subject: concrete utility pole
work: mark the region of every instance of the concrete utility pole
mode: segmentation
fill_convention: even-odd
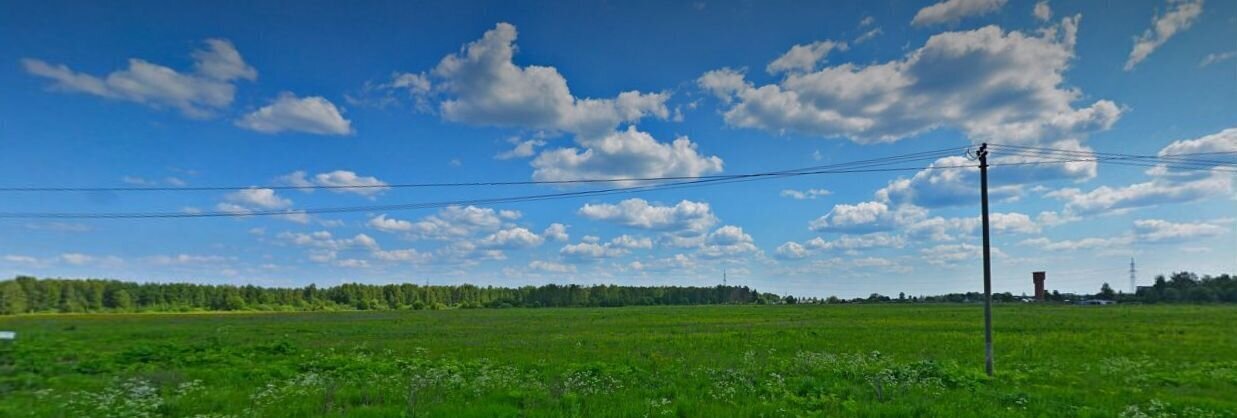
[[[980,163],[982,227],[984,289],[984,314],[985,336],[985,368],[987,375],[992,376],[994,372],[991,306],[992,301],[991,290],[991,269],[989,227],[988,185],[987,172],[988,165],[987,160],[988,153],[987,143],[982,143],[976,155]]]

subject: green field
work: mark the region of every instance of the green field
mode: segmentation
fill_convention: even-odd
[[[0,330],[17,330],[18,341],[0,344],[0,416],[373,416],[1153,416],[1234,416],[1237,406],[1237,306],[996,306],[997,377],[988,379],[982,372],[981,306],[977,305],[909,305],[885,304],[522,309],[308,313],[35,315],[0,318]]]

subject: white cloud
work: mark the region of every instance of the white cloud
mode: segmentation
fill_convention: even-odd
[[[578,98],[572,95],[563,76],[553,67],[536,65],[521,67],[513,62],[517,32],[515,26],[500,22],[480,39],[465,45],[459,53],[445,56],[431,73],[437,80],[436,87],[448,96],[438,106],[444,118],[451,121],[475,124],[509,126],[570,132],[587,137],[600,136],[622,122],[632,122],[647,116],[668,117],[669,113],[665,105],[668,94],[628,91],[610,99],[594,99]]]
[[[660,206],[651,204],[643,199],[635,198],[621,201],[617,204],[586,204],[577,212],[588,219],[604,221],[641,229],[700,234],[717,222],[717,218],[711,211],[708,203],[683,200],[673,206]]]
[[[237,126],[263,133],[272,134],[287,131],[292,131],[323,135],[348,135],[352,133],[351,122],[343,117],[338,108],[325,98],[318,96],[299,98],[285,91],[275,101],[248,114],[236,121]]]
[[[798,44],[766,66],[766,71],[771,74],[800,71],[810,71],[815,69],[818,63],[824,62],[828,54],[834,50],[845,51],[849,48],[845,42],[836,42],[828,39],[807,44]]]
[[[224,198],[227,203],[221,203],[220,209],[226,211],[232,209],[243,209],[246,207],[254,207],[262,209],[280,209],[290,207],[293,202],[289,199],[278,196],[274,190],[269,188],[262,188],[252,187],[227,194]]]
[[[1171,10],[1163,15],[1158,15],[1153,19],[1152,27],[1147,29],[1142,35],[1136,38],[1128,59],[1124,67],[1125,71],[1130,71],[1174,35],[1191,27],[1196,19],[1203,13],[1203,0],[1169,0]]]
[[[630,250],[635,249],[650,249],[653,247],[653,243],[651,239],[647,237],[637,237],[625,234],[624,234],[612,239],[609,244],[614,247],[626,249]]]
[[[751,236],[743,231],[741,227],[730,225],[725,225],[710,233],[708,235],[699,251],[702,256],[710,258],[715,258],[740,255],[747,253],[753,253],[758,251]]]
[[[539,139],[533,139],[521,141],[517,138],[512,138],[515,142],[511,142],[516,146],[512,149],[495,155],[495,159],[503,160],[532,157],[536,152],[536,149],[546,144],[546,141]]]
[[[300,188],[304,192],[312,192],[314,186],[331,187],[330,191],[336,193],[352,193],[364,196],[370,197],[388,190],[387,183],[372,176],[361,176],[352,171],[344,170],[338,170],[316,174],[311,179],[304,170],[299,170],[277,178],[278,183]]]
[[[877,201],[869,201],[856,204],[838,204],[828,213],[809,222],[809,229],[818,232],[830,231],[835,232],[864,233],[890,230],[898,226],[910,224],[913,220],[922,219],[926,213],[924,209],[910,205],[898,206],[892,209],[885,203]]]
[[[547,240],[560,241],[567,241],[569,238],[566,225],[559,223],[552,223],[542,232],[542,236]]]
[[[829,190],[816,188],[803,190],[785,189],[780,192],[780,196],[798,200],[812,200],[832,194]]]
[[[180,265],[203,264],[221,263],[229,260],[229,257],[210,255],[182,254],[171,255],[159,255],[147,257],[146,261],[156,265]]]
[[[1140,242],[1182,242],[1195,239],[1217,236],[1231,232],[1230,228],[1208,223],[1175,223],[1163,220],[1153,219],[1146,219],[1134,221],[1134,231]]]
[[[622,92],[612,98],[579,98],[571,93],[565,79],[553,66],[520,66],[514,63],[517,32],[515,26],[500,22],[479,39],[464,46],[460,52],[444,57],[430,74],[434,79],[431,90],[424,87],[426,83],[416,83],[415,95],[440,97],[437,108],[444,119],[468,124],[506,126],[549,132],[570,132],[579,146],[542,150],[532,162],[535,180],[562,180],[584,178],[601,178],[691,176],[721,171],[723,161],[715,156],[702,155],[688,138],[680,137],[669,143],[662,143],[631,125],[625,130],[615,130],[621,124],[633,124],[646,117],[669,118],[670,112],[666,105],[670,93]],[[495,156],[500,159],[530,157],[543,142],[534,140],[519,143],[514,149]]]
[[[562,247],[559,252],[561,256],[568,260],[576,262],[583,262],[594,261],[598,259],[616,257],[626,254],[624,249],[615,247],[607,244],[603,244],[588,242],[580,242],[582,243],[569,244]]]
[[[277,235],[278,239],[293,245],[324,250],[335,251],[351,248],[361,248],[373,250],[381,248],[374,238],[362,233],[357,234],[350,238],[335,238],[333,234],[328,231],[318,231],[310,233],[301,233],[283,232]]]
[[[860,44],[870,40],[883,33],[883,30],[879,27],[867,31],[862,34],[854,39],[853,43]]]
[[[646,237],[635,237],[625,234],[614,238],[610,241],[603,244],[595,237],[587,237],[585,241],[575,244],[566,245],[560,249],[560,255],[571,262],[590,262],[605,258],[618,257],[627,254],[632,250],[641,249],[651,249],[653,245],[652,240]]]
[[[1126,210],[1135,208],[1200,200],[1206,198],[1230,195],[1232,191],[1233,176],[1231,172],[1217,171],[1203,178],[1184,182],[1165,179],[1154,179],[1150,181],[1119,187],[1101,186],[1088,192],[1083,192],[1076,188],[1067,188],[1048,193],[1047,196],[1061,199],[1066,202],[1065,211],[1072,215],[1083,215]]]
[[[911,22],[913,26],[926,26],[940,24],[955,24],[968,17],[979,16],[995,12],[1004,6],[1007,0],[948,0],[920,9],[916,14]]]
[[[1045,22],[1051,19],[1052,15],[1052,11],[1049,5],[1047,0],[1041,0],[1034,5],[1032,13],[1035,18],[1040,21]]]
[[[390,250],[378,250],[373,252],[373,257],[382,261],[399,262],[418,264],[424,263],[429,261],[433,258],[431,254],[420,252],[415,249],[409,248],[408,249]]]
[[[1147,172],[1156,176],[1166,176],[1178,178],[1205,177],[1207,172],[1196,168],[1206,168],[1219,166],[1223,164],[1230,166],[1237,163],[1237,138],[1237,128],[1227,128],[1217,133],[1190,140],[1177,140],[1166,146],[1157,153],[1162,160],[1188,159],[1190,169],[1171,167],[1162,163]]]
[[[1133,242],[1133,237],[1126,235],[1124,236],[1106,238],[1096,237],[1085,238],[1077,240],[1070,240],[1054,241],[1047,238],[1037,238],[1020,241],[1020,244],[1038,247],[1044,250],[1053,251],[1105,250],[1115,248],[1122,248],[1127,247]]]
[[[325,173],[320,173],[314,176],[314,182],[318,185],[337,188],[329,190],[338,193],[353,193],[365,196],[371,196],[382,192],[389,189],[386,183],[372,176],[359,176],[355,172],[344,170],[337,170]]]
[[[1032,143],[1078,136],[1091,131],[1108,129],[1123,111],[1111,101],[1099,100],[1087,107],[1076,108],[1071,104],[1082,97],[1082,91],[1064,85],[1064,74],[1073,58],[1079,16],[1072,16],[1034,36],[990,26],[970,31],[940,33],[929,38],[923,47],[909,52],[900,60],[863,66],[849,63],[823,68],[815,72],[787,74],[778,84],[756,86],[744,79],[743,73],[728,69],[710,71],[696,80],[701,87],[731,104],[722,114],[730,126],[756,128],[779,133],[794,132],[825,137],[844,137],[859,143],[890,142],[938,128],[950,127],[959,129],[974,141],[999,140],[1004,143]],[[956,77],[963,70],[968,77]]]
[[[408,232],[413,230],[413,223],[408,221],[392,218],[388,218],[386,214],[381,214],[370,219],[367,224],[372,228],[386,232]]]
[[[502,224],[502,220],[494,209],[471,206],[450,206],[441,210],[437,214],[428,216],[411,224],[411,228],[407,230],[409,238],[418,239],[435,239],[442,240],[464,238],[480,232],[489,232],[498,230]]]
[[[618,178],[691,177],[723,171],[723,160],[716,156],[706,156],[699,153],[697,145],[685,137],[679,137],[669,144],[659,142],[648,133],[639,131],[633,125],[624,130],[612,132],[598,139],[580,139],[584,149],[572,147],[545,150],[530,163],[534,168],[533,178],[542,181],[554,181],[593,178],[613,179]]]
[[[60,254],[56,259],[63,263],[78,266],[90,265],[109,266],[116,266],[124,263],[124,259],[114,256],[99,256],[73,252]]]
[[[30,256],[20,255],[7,254],[0,258],[0,260],[10,263],[19,264],[35,264],[40,263],[38,259]]]
[[[776,253],[780,258],[789,259],[798,259],[805,258],[808,254],[807,250],[802,244],[791,241],[783,244],[777,247]]]
[[[193,51],[195,66],[193,73],[182,73],[167,67],[135,58],[128,60],[128,68],[115,71],[103,77],[76,72],[64,65],[52,65],[40,60],[28,58],[21,60],[25,70],[32,74],[55,81],[52,87],[57,90],[90,94],[111,99],[136,102],[157,108],[174,107],[186,116],[194,118],[206,118],[232,103],[235,93],[234,80],[256,80],[257,71],[244,62],[240,54],[229,41],[220,39],[208,39],[205,43],[206,48]]]
[[[923,249],[920,252],[924,260],[930,264],[941,266],[950,265],[960,262],[973,259],[979,259],[982,255],[982,248],[976,245],[963,243],[959,244],[945,244]],[[990,248],[990,253],[995,257],[1004,255],[998,248]]]
[[[694,259],[684,254],[674,254],[676,255],[660,258],[656,258],[644,261],[638,260],[630,262],[627,266],[633,270],[644,272],[663,272],[681,270],[690,270],[696,268],[696,263]]]
[[[855,235],[843,235],[836,239],[831,241],[827,241],[819,237],[809,240],[806,244],[807,248],[814,250],[852,250],[876,248],[903,248],[906,244],[906,240],[903,236],[880,233],[871,233],[873,234]]]
[[[556,262],[539,260],[533,260],[528,265],[529,269],[542,272],[553,273],[572,273],[576,271],[575,266]]]
[[[497,231],[480,240],[478,243],[481,247],[488,248],[513,249],[537,247],[545,241],[541,236],[534,233],[525,228],[519,227],[514,227]]]
[[[1203,60],[1200,61],[1199,66],[1204,67],[1214,64],[1223,62],[1237,57],[1237,50],[1215,53],[1211,53],[1205,56]]]

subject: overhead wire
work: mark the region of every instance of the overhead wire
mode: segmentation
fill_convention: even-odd
[[[669,190],[753,181],[767,179],[810,175],[954,169],[977,169],[976,164],[935,165],[939,158],[961,151],[962,147],[944,149],[840,163],[768,172],[727,175],[631,178],[621,179],[585,179],[578,182],[635,182],[655,180],[662,181],[677,179],[681,181],[599,189],[500,197],[382,205],[296,209],[184,212],[116,212],[112,213],[70,212],[0,212],[0,218],[109,219],[164,218],[196,218],[299,215],[357,212],[383,212],[471,205],[488,205],[636,193],[657,190]],[[1065,158],[1064,155],[1084,155],[1059,153],[1056,158],[1031,161],[992,163],[989,167],[1019,166],[1081,162],[1109,162],[1120,157]],[[519,182],[438,183],[404,184],[410,187],[444,187],[450,185],[463,185],[566,184],[567,181],[527,181]],[[934,164],[912,167],[887,167],[891,165],[931,160]],[[1013,155],[1034,156],[1031,152],[1015,151]],[[70,188],[48,188],[49,191],[65,191]],[[235,190],[228,188],[200,188],[212,190]],[[149,190],[138,188],[126,190]],[[28,188],[22,191],[33,191]]]

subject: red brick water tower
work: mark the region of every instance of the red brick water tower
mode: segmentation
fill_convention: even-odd
[[[1035,291],[1035,298],[1040,301],[1044,301],[1046,296],[1044,284],[1045,285],[1046,273],[1042,271],[1032,272]]]

